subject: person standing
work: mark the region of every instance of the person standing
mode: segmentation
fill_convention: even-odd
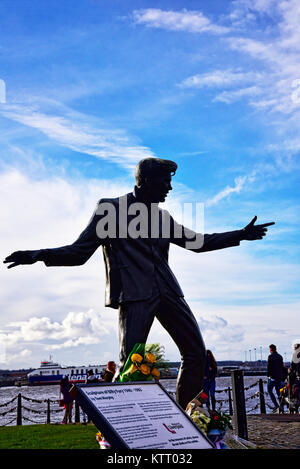
[[[296,396],[299,401],[300,399],[300,343],[295,343],[294,346],[294,351],[292,356],[290,369],[291,371],[292,376],[293,386],[296,392]]]
[[[294,346],[294,350],[291,361],[291,371],[294,372],[296,378],[299,379],[300,379],[300,343],[295,343]]]
[[[270,351],[270,355],[268,356],[267,371],[268,382],[267,385],[267,389],[271,399],[274,405],[273,412],[276,412],[280,406],[276,399],[275,395],[274,395],[273,391],[274,387],[279,401],[280,395],[280,389],[283,384],[283,371],[284,367],[283,358],[277,351],[276,345],[272,344],[269,347]]]
[[[212,410],[215,410],[216,403],[215,396],[216,381],[217,369],[217,364],[213,354],[210,350],[207,349],[206,353],[205,374],[204,379],[203,392],[208,395],[207,406],[208,408],[210,405],[210,400],[211,402]]]
[[[88,384],[99,383],[99,380],[98,379],[94,374],[92,369],[90,369],[89,371],[88,369],[88,374],[87,378],[85,382],[85,384]]]
[[[64,417],[62,421],[62,424],[72,423],[72,416],[73,398],[71,394],[70,395],[70,390],[72,386],[68,378],[68,376],[66,376],[61,379],[60,386],[60,391],[63,396],[64,405],[65,409]]]
[[[113,379],[116,371],[116,363],[113,361],[109,361],[107,364],[107,368],[104,370],[103,379],[106,382],[112,382]]]

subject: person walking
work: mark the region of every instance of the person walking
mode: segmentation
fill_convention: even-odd
[[[267,389],[273,404],[274,404],[273,412],[275,413],[279,408],[280,406],[276,399],[275,395],[274,395],[273,391],[274,387],[279,401],[280,395],[280,389],[283,385],[283,371],[284,367],[283,358],[277,351],[276,345],[272,344],[269,347],[270,351],[270,355],[268,356],[267,371],[268,382],[267,385]]]
[[[211,350],[207,349],[206,353],[205,372],[203,390],[204,393],[208,395],[207,403],[207,407],[210,407],[210,400],[211,402],[212,410],[215,410],[216,403],[215,394],[216,382],[217,368],[217,364],[213,354]]]
[[[64,417],[61,423],[63,424],[72,423],[72,416],[73,398],[69,391],[70,391],[72,385],[69,380],[67,375],[61,379],[60,386],[60,391],[63,396],[64,405],[65,409]]]

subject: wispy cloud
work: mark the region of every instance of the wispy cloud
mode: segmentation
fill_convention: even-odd
[[[294,98],[298,95],[299,81],[300,75],[299,71],[300,49],[300,31],[298,26],[300,19],[300,6],[297,0],[284,1],[274,2],[270,1],[258,2],[253,6],[253,10],[264,11],[264,13],[270,16],[277,14],[276,26],[273,26],[273,35],[261,40],[254,39],[253,37],[228,37],[227,40],[230,48],[248,56],[253,60],[260,61],[260,66],[265,65],[265,74],[264,79],[260,84],[264,91],[260,99],[252,100],[250,104],[265,111],[267,110],[289,114],[300,111],[300,100]],[[246,3],[249,8],[249,2],[239,2],[239,5]],[[253,62],[252,67],[255,66]]]
[[[182,88],[193,88],[216,87],[225,87],[233,85],[238,85],[249,82],[252,82],[261,78],[261,74],[254,72],[245,72],[241,70],[226,69],[224,70],[216,70],[206,73],[202,74],[198,74],[187,78],[181,82],[178,86]]]
[[[242,177],[238,177],[234,179],[235,184],[233,187],[229,186],[226,186],[223,190],[218,193],[212,198],[208,200],[207,200],[206,204],[207,206],[211,206],[216,204],[221,200],[229,196],[230,194],[235,193],[239,193],[242,189],[248,177],[244,176]]]
[[[298,0],[282,0],[278,2],[271,0],[238,0],[233,3],[232,11],[227,18],[230,23],[230,33],[237,32],[236,36],[232,34],[224,38],[230,49],[248,57],[251,61],[244,69],[238,68],[231,68],[223,70],[218,69],[207,73],[197,74],[186,78],[178,86],[185,89],[233,87],[232,91],[227,91],[215,97],[215,101],[221,101],[225,103],[230,103],[243,98],[248,98],[249,105],[259,110],[283,113],[291,115],[300,111],[300,75],[299,71],[300,51],[300,31],[298,26],[300,19],[300,8]],[[269,21],[275,17],[277,21],[270,24],[271,35],[265,32],[265,37],[261,39],[254,38],[251,32],[249,22],[256,21],[263,14]],[[241,36],[239,29],[234,30],[237,24],[245,26]]]
[[[231,91],[224,91],[216,96],[213,100],[213,101],[217,101],[222,102],[229,104],[241,99],[242,97],[256,96],[262,93],[262,91],[259,87],[255,86],[251,86],[251,87],[242,88],[237,90]]]
[[[149,9],[133,10],[133,19],[136,24],[142,24],[152,28],[159,28],[174,31],[184,31],[192,33],[201,33],[224,34],[229,32],[229,28],[215,24],[200,11],[194,11],[183,9],[182,11],[164,10],[153,8],[147,8]]]
[[[229,18],[232,24],[235,28],[240,27],[244,27],[248,23],[254,22],[257,18],[257,15],[261,15],[270,13],[276,3],[276,0],[233,0],[231,6],[232,6]]]
[[[51,110],[43,109],[45,103],[41,103],[37,105],[17,104],[4,104],[0,105],[0,114],[5,117],[43,133],[50,139],[61,145],[69,148],[75,151],[101,158],[117,163],[125,167],[132,169],[139,160],[146,157],[155,156],[150,149],[137,143],[135,138],[128,135],[125,131],[118,129],[111,129],[101,121],[98,128],[95,122],[87,115],[77,112],[58,103],[51,102]]]

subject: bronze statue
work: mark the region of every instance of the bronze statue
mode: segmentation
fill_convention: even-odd
[[[171,180],[177,169],[177,164],[173,161],[154,158],[147,158],[139,162],[136,168],[136,185],[133,192],[118,198],[100,200],[93,215],[85,229],[73,244],[57,248],[15,252],[5,259],[3,263],[10,263],[9,268],[24,264],[31,264],[42,260],[46,266],[71,266],[84,264],[92,255],[100,245],[102,245],[106,271],[106,282],[105,305],[119,310],[120,364],[116,379],[135,343],[145,343],[155,316],[171,336],[177,345],[181,355],[181,363],[177,383],[177,400],[183,408],[202,390],[205,355],[205,346],[197,322],[184,298],[183,293],[168,263],[169,244],[173,243],[195,252],[205,252],[239,245],[241,240],[257,240],[263,238],[272,222],[255,226],[256,215],[244,229],[224,233],[202,234],[190,230],[175,222],[171,215],[165,210],[158,208],[158,204],[165,201],[168,193],[172,189]]]

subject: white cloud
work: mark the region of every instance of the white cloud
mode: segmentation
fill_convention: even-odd
[[[25,321],[17,321],[9,322],[6,327],[2,330],[1,339],[7,348],[26,343],[43,342],[48,350],[55,350],[68,347],[76,347],[80,345],[98,344],[103,341],[103,337],[109,333],[109,331],[100,314],[91,309],[86,312],[69,312],[61,322],[57,321],[53,321],[48,317],[31,317]],[[47,343],[56,340],[55,344]]]
[[[228,343],[241,342],[244,338],[245,332],[242,326],[236,325],[230,323],[222,317],[216,315],[211,317],[208,319],[202,317],[198,317],[198,323],[203,335],[207,348],[209,348],[208,344],[212,344],[215,347],[224,342]]]
[[[235,178],[235,186],[232,187],[228,186],[224,189],[218,193],[212,198],[208,200],[207,200],[206,204],[208,207],[214,205],[220,201],[221,200],[225,198],[229,195],[233,193],[239,193],[242,189],[248,177],[244,176],[243,177],[239,177]]]
[[[238,51],[251,57],[252,59],[260,61],[265,67],[264,79],[260,83],[263,93],[260,99],[252,100],[251,105],[261,109],[283,113],[287,114],[298,113],[300,104],[297,99],[292,99],[298,91],[294,89],[294,85],[300,77],[299,70],[300,34],[298,25],[300,18],[300,6],[297,0],[287,0],[276,2],[256,2],[253,8],[264,12],[269,15],[276,14],[278,19],[273,27],[273,34],[270,39],[270,35],[264,40],[258,40],[251,37],[229,37],[227,40],[231,49]],[[250,67],[255,67],[254,63]],[[248,6],[250,2],[246,2]]]
[[[216,95],[212,100],[229,104],[238,100],[247,98],[249,105],[265,114],[266,112],[279,113],[295,117],[299,122],[300,104],[300,75],[299,71],[300,51],[300,31],[298,26],[300,19],[300,5],[298,0],[282,0],[278,2],[271,0],[237,0],[233,5],[231,13],[227,18],[231,25],[231,33],[235,30],[237,34],[224,37],[230,49],[248,57],[249,63],[244,68],[221,70],[217,70],[202,74],[196,74],[185,79],[178,86],[184,89],[192,89],[208,87],[213,88],[226,88],[223,92]],[[264,20],[269,22],[269,28],[263,31],[259,30],[259,23],[254,23],[261,15],[265,16]],[[259,38],[264,33],[265,38],[257,39],[256,31],[259,31]],[[298,124],[292,128],[298,133]],[[284,125],[284,121],[280,121],[278,127]],[[242,34],[237,25],[242,27]],[[228,86],[233,89],[227,90]]]
[[[32,351],[28,349],[24,349],[22,350],[18,349],[18,352],[14,354],[6,352],[1,358],[1,354],[0,356],[0,364],[3,368],[3,366],[7,367],[16,363],[20,363],[20,367],[29,360],[31,359],[32,355]],[[2,340],[2,335],[0,332],[0,340]]]
[[[239,85],[246,82],[257,80],[261,78],[261,74],[253,72],[245,72],[237,70],[227,69],[223,70],[216,70],[203,74],[199,74],[189,77],[182,82],[179,86],[182,88],[192,88],[215,87],[226,87],[229,85]]]
[[[140,159],[147,157],[154,157],[153,153],[147,148],[136,143],[133,137],[128,136],[126,132],[116,129],[109,129],[103,122],[91,122],[94,120],[89,116],[76,112],[59,103],[43,100],[38,105],[18,104],[4,104],[0,105],[0,113],[5,117],[37,130],[41,132],[49,138],[59,144],[75,151],[111,161],[126,167],[132,169]]]
[[[244,97],[252,96],[256,96],[262,93],[262,90],[256,86],[250,86],[252,87],[243,88],[233,91],[224,91],[216,96],[213,101],[217,101],[227,103],[225,104],[230,104]]]
[[[270,14],[276,5],[276,0],[234,0],[231,4],[232,9],[229,15],[229,20],[230,18],[232,24],[235,28],[240,27],[244,27],[248,23],[252,23],[258,18],[256,17],[265,14]]]
[[[190,11],[185,9],[181,11],[174,11],[170,10],[166,11],[154,8],[148,8],[150,9],[134,10],[133,13],[133,19],[136,24],[144,24],[149,27],[166,29],[173,31],[185,31],[193,33],[202,33],[206,32],[214,34],[224,34],[230,30],[226,27],[217,25],[211,22],[209,18],[205,17],[201,11]]]

